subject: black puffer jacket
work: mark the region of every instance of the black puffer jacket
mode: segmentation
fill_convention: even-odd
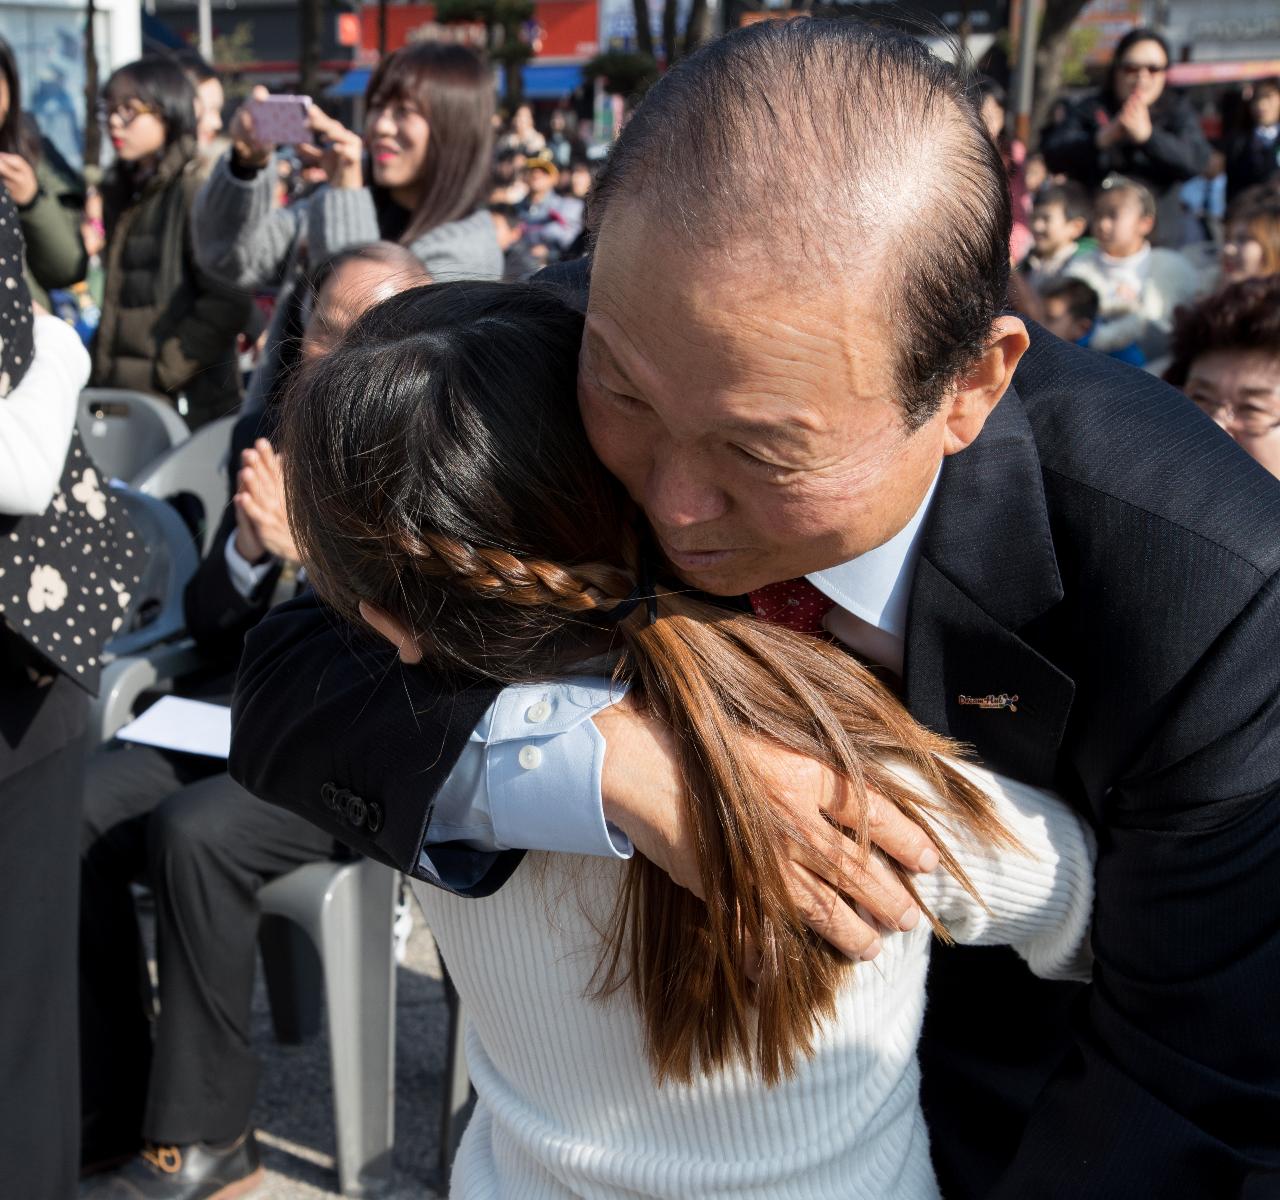
[[[1092,190],[1109,174],[1115,172],[1137,180],[1150,188],[1157,202],[1157,220],[1152,243],[1177,246],[1181,242],[1182,214],[1179,185],[1203,171],[1211,152],[1194,111],[1181,95],[1166,90],[1151,107],[1152,135],[1144,144],[1124,142],[1104,150],[1096,146],[1097,133],[1119,112],[1119,104],[1101,92],[1072,105],[1061,104],[1057,121],[1043,132],[1040,148],[1049,171],[1063,174]]]
[[[175,398],[182,392],[188,399],[187,421],[193,428],[235,409],[242,397],[236,358],[236,337],[250,319],[251,298],[209,278],[196,265],[190,234],[190,208],[200,182],[194,144],[186,139],[170,148],[156,170],[134,192],[124,172],[113,173],[103,187],[107,241],[102,319],[93,347],[93,385],[134,389]]]

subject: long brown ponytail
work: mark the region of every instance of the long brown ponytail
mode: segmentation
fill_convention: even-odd
[[[572,388],[582,319],[542,288],[454,283],[402,294],[364,316],[337,351],[297,378],[285,407],[284,436],[291,520],[314,584],[328,603],[355,620],[362,600],[394,614],[417,632],[431,667],[508,682],[554,678],[609,657],[634,699],[674,731],[706,903],[638,855],[629,866],[603,945],[595,983],[602,996],[627,987],[638,1005],[656,1078],[681,1080],[737,1062],[749,1063],[768,1084],[787,1074],[811,1045],[851,964],[808,930],[790,895],[777,856],[784,839],[797,836],[738,756],[743,737],[763,738],[824,763],[847,779],[860,815],[850,833],[866,857],[868,793],[873,791],[934,837],[945,869],[973,891],[935,822],[997,844],[1013,844],[984,797],[949,761],[957,747],[918,726],[874,676],[831,645],[716,606],[663,582],[621,620],[608,619],[636,588],[637,550],[627,501],[592,455],[578,417]],[[907,767],[926,784],[923,794],[904,783],[895,768]],[[747,963],[754,954],[756,983],[748,982]]]

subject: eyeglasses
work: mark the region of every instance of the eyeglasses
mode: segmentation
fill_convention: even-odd
[[[1261,438],[1280,428],[1280,417],[1268,409],[1247,403],[1238,405],[1204,399],[1193,400],[1203,412],[1225,429],[1233,427],[1243,436],[1250,438]]]
[[[1150,74],[1156,76],[1164,74],[1168,69],[1167,64],[1163,65],[1135,62],[1122,62],[1119,66],[1119,70],[1126,76],[1135,77],[1143,73]]]
[[[96,112],[100,124],[108,124],[112,117],[117,117],[123,127],[127,127],[140,116],[147,114],[155,114],[156,110],[140,100],[134,99],[111,105],[101,103],[97,105]]]

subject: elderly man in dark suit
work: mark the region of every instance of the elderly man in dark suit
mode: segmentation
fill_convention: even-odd
[[[1003,312],[1010,210],[1001,164],[959,79],[914,42],[844,22],[763,23],[713,43],[663,78],[621,134],[594,202],[595,242],[579,390],[591,444],[641,506],[671,566],[694,587],[751,604],[761,616],[823,629],[900,680],[905,705],[924,724],[971,744],[994,769],[1057,790],[1096,825],[1100,845],[1091,986],[1037,982],[1006,951],[951,949],[934,953],[922,1061],[935,1164],[946,1196],[1098,1198],[1269,1196],[1280,1178],[1280,1042],[1269,1034],[1280,963],[1280,664],[1272,650],[1280,620],[1280,487],[1183,398],[1150,377],[1067,345]],[[527,848],[645,854],[692,886],[691,851],[677,816],[680,785],[661,727],[612,708],[586,719],[572,706],[442,677],[415,665],[391,673],[383,651],[356,643],[313,601],[279,608],[250,636],[239,682],[231,770],[250,790],[305,814],[373,856],[467,896],[493,892]],[[864,958],[920,915],[885,873],[852,880],[797,860],[783,864],[814,927],[847,952]],[[741,748],[800,825],[839,845],[839,789],[755,743]],[[881,851],[928,871],[937,854],[884,815],[872,827]],[[370,613],[409,665],[420,657],[410,634]],[[544,794],[539,778],[563,780],[577,762],[582,786]]]

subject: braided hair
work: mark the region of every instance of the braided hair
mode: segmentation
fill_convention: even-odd
[[[851,832],[867,854],[869,794],[872,790],[935,838],[945,869],[970,886],[934,824],[941,819],[992,844],[1012,844],[985,796],[954,768],[955,746],[920,727],[870,673],[830,645],[693,597],[659,572],[646,605],[635,604],[644,531],[630,502],[590,449],[576,403],[576,365],[583,318],[545,286],[453,282],[404,292],[366,313],[334,351],[296,376],[285,402],[283,440],[291,522],[310,576],[323,599],[355,623],[362,602],[376,605],[414,631],[427,669],[514,684],[595,670],[606,656],[634,702],[671,728],[686,789],[687,817],[697,843],[703,902],[638,854],[628,865],[613,915],[604,931],[595,989],[602,998],[627,989],[638,1011],[655,1077],[682,1081],[736,1061],[752,1064],[767,1083],[781,1078],[805,1052],[852,964],[808,929],[788,890],[777,848],[795,834],[759,782],[739,766],[742,738],[764,738],[828,765],[843,776],[861,808]],[[926,798],[906,785],[892,764],[908,765],[941,800]],[[755,984],[745,965],[759,951]],[[910,876],[889,863],[914,896]]]

